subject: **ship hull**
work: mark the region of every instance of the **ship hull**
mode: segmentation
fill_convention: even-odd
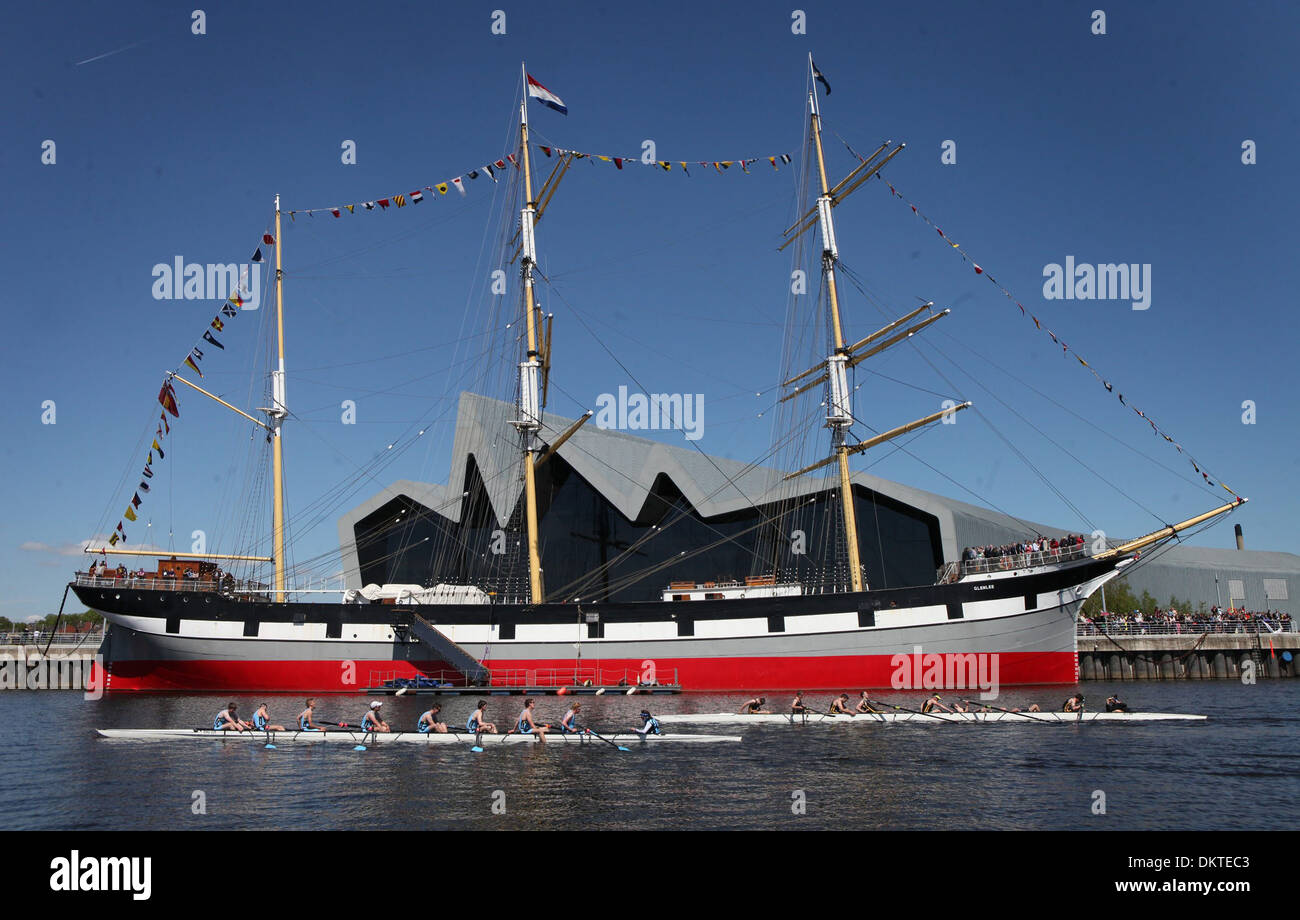
[[[941,585],[846,594],[678,603],[565,605],[408,605],[274,604],[169,592],[75,586],[79,598],[114,624],[102,650],[106,691],[165,691],[354,693],[387,679],[431,676],[465,685],[464,660],[482,662],[489,685],[501,689],[612,682],[607,675],[624,673],[632,684],[676,684],[688,692],[871,689],[980,689],[1031,684],[1072,684],[1078,679],[1075,620],[1081,601],[1118,572],[1114,562],[1088,561],[1047,571]]]

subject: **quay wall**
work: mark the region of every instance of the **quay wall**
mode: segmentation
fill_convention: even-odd
[[[1257,636],[1252,634],[1166,635],[1080,636],[1078,640],[1079,680],[1084,681],[1241,679],[1248,675],[1258,678],[1294,678],[1300,661],[1300,632]]]
[[[93,691],[97,647],[68,650],[52,646],[45,655],[42,647],[33,645],[0,645],[0,690],[66,690]]]

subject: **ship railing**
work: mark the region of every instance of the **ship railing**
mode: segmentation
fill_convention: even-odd
[[[1225,621],[1136,622],[1130,621],[1119,622],[1081,621],[1077,623],[1076,633],[1079,637],[1102,636],[1130,637],[1151,636],[1200,636],[1207,633],[1215,635],[1268,635],[1298,632],[1295,621],[1284,622],[1275,618],[1270,620],[1252,618],[1248,621],[1231,620]]]
[[[962,575],[1002,572],[1055,564],[1079,559],[1089,556],[1087,543],[1082,545],[1034,552],[1015,553],[997,556],[964,560],[960,563]],[[946,568],[939,571],[941,578]]]
[[[92,575],[78,572],[75,577],[75,585],[83,587],[140,590],[164,590],[194,592],[208,592],[228,594],[265,594],[270,588],[266,585],[225,576],[220,579],[208,578],[162,578],[153,574],[142,576],[128,574],[124,576],[110,575]]]
[[[48,643],[55,647],[85,645],[89,647],[97,645],[102,641],[104,633],[101,626],[85,632],[59,632],[51,639],[43,630],[39,636],[35,632],[21,633],[0,633],[0,646],[33,646],[43,648]]]

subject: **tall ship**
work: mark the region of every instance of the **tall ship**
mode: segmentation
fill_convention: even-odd
[[[780,247],[809,268],[806,291],[794,291],[774,409],[774,443],[763,464],[721,463],[687,445],[712,477],[706,494],[691,501],[664,482],[638,486],[641,504],[611,530],[637,518],[634,535],[599,532],[606,524],[566,524],[574,478],[624,480],[645,443],[630,438],[600,458],[587,425],[593,410],[564,420],[546,410],[552,378],[552,316],[540,308],[537,226],[571,164],[585,154],[537,144],[530,136],[528,100],[563,105],[523,70],[516,144],[498,178],[516,198],[498,248],[519,282],[504,346],[484,354],[501,356],[502,400],[464,396],[455,438],[475,444],[463,488],[452,477],[437,509],[386,503],[344,537],[344,556],[356,559],[350,587],[303,588],[289,559],[283,435],[290,413],[285,358],[284,229],[279,197],[265,244],[274,251],[272,346],[263,407],[245,411],[193,381],[194,355],[168,374],[160,393],[159,438],[175,417],[178,392],[202,395],[241,417],[269,453],[269,490],[250,490],[248,501],[270,500],[270,528],[245,553],[176,552],[127,544],[124,527],[87,549],[95,563],[68,584],[78,601],[107,619],[101,677],[106,691],[354,692],[386,681],[497,688],[623,684],[700,691],[981,688],[1077,681],[1076,620],[1083,602],[1145,554],[1238,508],[1241,497],[1135,539],[1111,542],[1030,532],[1015,544],[981,556],[942,540],[926,565],[888,574],[878,512],[874,521],[876,576],[864,554],[864,499],[851,465],[866,451],[945,423],[972,404],[950,400],[941,410],[884,430],[866,427],[851,381],[854,368],[890,349],[904,345],[950,314],[928,302],[892,316],[878,329],[849,329],[834,210],[905,148],[887,141],[835,183],[827,172],[817,73],[810,57],[801,203]],[[166,444],[155,437],[144,470],[150,480]],[[743,543],[724,572],[709,560]],[[540,184],[533,169],[543,156],[553,167]],[[592,564],[579,574],[562,564],[571,558]],[[666,401],[659,408],[680,418],[684,407]],[[221,307],[233,319],[242,294]],[[149,568],[119,560],[150,556]],[[563,572],[563,583],[548,583],[547,572]]]

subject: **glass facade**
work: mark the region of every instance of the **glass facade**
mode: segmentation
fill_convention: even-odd
[[[660,474],[635,520],[626,517],[556,454],[537,472],[542,564],[546,594],[552,600],[658,600],[670,581],[722,582],[775,573],[781,581],[799,580],[811,591],[845,590],[846,579],[837,492],[800,498],[797,517],[769,505],[704,519],[690,506],[675,483]],[[403,495],[360,521],[355,532],[363,583],[437,584],[474,584],[507,600],[525,600],[528,576],[519,508],[506,528],[499,527],[490,509],[478,469],[471,456],[466,475],[465,521],[455,522]],[[931,584],[943,560],[937,518],[856,485],[855,502],[861,559],[871,588]]]

